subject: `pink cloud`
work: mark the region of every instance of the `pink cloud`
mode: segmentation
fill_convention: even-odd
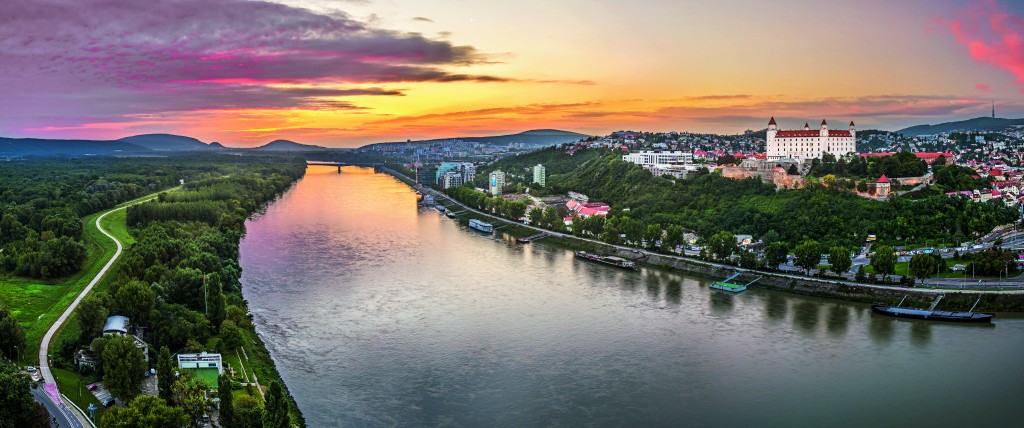
[[[991,89],[989,84],[985,83],[979,83],[975,85],[975,89],[979,91],[990,92],[991,92]]]
[[[1018,83],[1024,84],[1024,17],[1008,11],[995,0],[983,0],[966,6],[955,12],[951,19],[939,19],[938,22],[950,30],[959,44],[966,47],[971,58],[978,62],[992,65],[1010,72],[1016,78]]]

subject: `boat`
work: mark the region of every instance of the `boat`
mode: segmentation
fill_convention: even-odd
[[[422,201],[424,205],[429,206],[434,205],[434,199],[432,195],[424,195]]]
[[[523,244],[532,242],[533,240],[537,240],[549,236],[546,232],[541,232],[541,233],[534,235],[526,237],[520,237],[516,238],[516,243],[523,243]]]
[[[482,221],[477,219],[471,219],[469,222],[469,227],[470,227],[484,233],[493,233],[493,225]]]
[[[435,207],[438,211],[444,213],[446,209],[444,205],[440,204],[436,204]]]
[[[746,291],[748,286],[759,280],[761,276],[748,283],[745,284],[730,282],[741,274],[737,273],[721,281],[717,281],[708,286],[711,288],[736,293]]]
[[[613,256],[604,256],[583,251],[576,251],[575,253],[576,257],[621,268],[630,269],[638,269],[636,262],[619,257]]]
[[[896,306],[877,304],[872,304],[872,312],[882,315],[900,318],[919,319],[926,320],[970,323],[990,323],[995,314],[987,313],[975,313],[974,309],[980,301],[980,297],[969,311],[963,312],[939,311],[935,310],[935,308],[944,295],[939,295],[927,310],[922,309],[904,308],[900,307],[907,296]]]
[[[456,213],[450,210],[447,210],[445,213],[447,217],[452,218],[456,218]]]

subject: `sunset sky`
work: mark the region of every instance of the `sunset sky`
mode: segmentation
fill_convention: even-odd
[[[256,146],[278,138],[343,148],[383,141],[512,133],[531,129],[554,128],[597,135],[620,129],[732,133],[764,128],[771,115],[785,128],[825,118],[841,123],[854,120],[860,129],[887,129],[988,115],[993,98],[1000,117],[1024,117],[1024,2],[924,0],[626,1],[580,0],[280,0],[276,2],[237,0],[3,0],[0,4],[0,137],[113,139],[143,133],[174,133],[233,146]]]

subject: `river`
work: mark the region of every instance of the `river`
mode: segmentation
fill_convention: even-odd
[[[359,168],[310,167],[304,179],[248,223],[241,247],[242,283],[260,334],[310,426],[868,426],[925,425],[1009,426],[1020,422],[1018,402],[1024,395],[1024,369],[1017,358],[1024,356],[1024,320],[998,316],[994,326],[971,326],[898,320],[872,315],[867,305],[798,296],[753,288],[738,296],[709,289],[707,280],[647,267],[636,273],[576,260],[571,251],[541,242],[518,246],[497,231],[494,236],[479,234],[432,210],[418,210],[413,190],[389,176]]]

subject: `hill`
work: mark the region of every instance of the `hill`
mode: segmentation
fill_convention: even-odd
[[[1013,119],[982,117],[953,122],[949,122],[933,125],[921,125],[909,127],[895,132],[897,132],[909,137],[924,135],[932,135],[946,132],[959,131],[971,131],[994,132],[1001,131],[1013,126],[1024,126],[1024,119]]]
[[[66,155],[72,156],[97,155],[139,154],[152,153],[150,149],[124,141],[71,140],[56,140],[27,138],[21,139],[0,137],[0,156],[43,156]]]
[[[478,137],[456,137],[426,140],[411,141],[414,143],[423,143],[428,144],[434,142],[454,139],[485,144],[500,145],[505,145],[513,143],[520,143],[530,147],[539,147],[556,145],[580,140],[589,137],[589,135],[566,131],[551,129],[540,129],[527,131],[515,134]],[[406,142],[390,142],[384,143],[370,144],[362,148],[371,148],[376,146],[394,144],[406,144]]]
[[[319,146],[304,144],[302,144],[287,140],[276,140],[264,145],[256,148],[253,150],[274,151],[315,151],[328,150],[327,148]]]
[[[123,138],[118,140],[130,143],[149,149],[157,151],[178,151],[201,150],[209,150],[217,148],[194,138],[169,134],[145,134]]]

